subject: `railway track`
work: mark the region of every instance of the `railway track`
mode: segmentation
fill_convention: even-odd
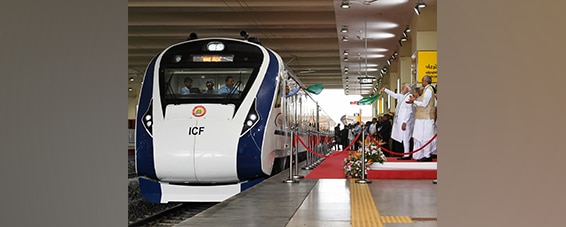
[[[181,222],[199,213],[216,204],[217,203],[212,203],[183,203],[142,219],[135,222],[129,224],[128,227],[153,226],[172,226]]]

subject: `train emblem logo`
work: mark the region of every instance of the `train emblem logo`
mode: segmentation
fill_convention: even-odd
[[[196,106],[195,106],[192,111],[193,116],[197,117],[201,117],[205,115],[206,113],[206,108],[204,106],[200,105]]]

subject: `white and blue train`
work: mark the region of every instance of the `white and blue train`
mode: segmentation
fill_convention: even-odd
[[[157,203],[210,201],[222,201],[260,182],[285,168],[282,160],[288,160],[291,141],[289,126],[295,126],[294,132],[305,141],[318,141],[316,146],[326,153],[332,140],[334,122],[323,112],[309,93],[302,90],[292,97],[287,97],[285,91],[298,87],[304,86],[284,63],[279,55],[255,41],[226,38],[203,38],[189,40],[170,46],[153,58],[146,70],[140,93],[136,116],[136,169],[139,179],[141,193],[147,201]],[[216,92],[227,82],[227,78],[232,78],[235,83],[229,93]],[[206,83],[213,85],[214,92],[204,92]],[[306,154],[306,150],[299,144],[298,154]],[[186,87],[185,81],[192,81],[192,86]]]

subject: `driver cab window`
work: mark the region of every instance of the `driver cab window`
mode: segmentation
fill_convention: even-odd
[[[236,68],[232,69],[222,68],[209,68],[203,69],[168,69],[164,75],[164,81],[167,88],[165,95],[173,95],[179,97],[186,97],[210,95],[227,96],[230,92],[234,95],[240,94],[245,90],[252,73],[254,69],[246,68]]]

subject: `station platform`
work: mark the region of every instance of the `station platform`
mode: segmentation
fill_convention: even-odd
[[[269,226],[278,227],[315,226],[334,227],[357,226],[377,226],[394,227],[399,226],[430,227],[437,226],[436,187],[429,179],[418,180],[412,179],[369,179],[371,183],[358,183],[352,179],[299,179],[297,183],[283,183],[289,176],[288,169],[255,186],[212,207],[174,226]],[[310,171],[300,169],[299,175],[306,176]],[[303,161],[299,166],[305,165]]]

